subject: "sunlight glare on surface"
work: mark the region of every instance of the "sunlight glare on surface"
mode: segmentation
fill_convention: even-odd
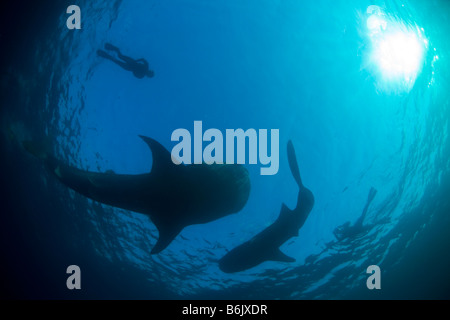
[[[424,58],[424,53],[429,43],[422,35],[421,29],[408,26],[402,21],[389,16],[382,12],[380,8],[372,5],[367,8],[366,12],[369,15],[366,22],[368,33],[372,46],[369,61],[377,72],[379,82],[378,86],[385,89],[389,88],[407,92],[412,88],[417,77],[421,70]]]

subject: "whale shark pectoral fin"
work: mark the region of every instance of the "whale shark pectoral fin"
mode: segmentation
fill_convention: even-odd
[[[297,261],[293,258],[286,255],[277,248],[273,253],[270,259],[270,260],[274,261],[287,262],[293,262]]]
[[[159,253],[166,248],[181,231],[184,227],[180,227],[166,223],[155,223],[155,225],[158,229],[159,233],[159,237],[156,244],[153,248],[151,252],[151,254],[157,254]]]
[[[147,144],[152,152],[152,156],[153,162],[151,172],[163,172],[175,167],[175,165],[172,161],[170,152],[165,148],[160,143],[153,139],[145,136],[139,135],[139,137],[143,139]]]

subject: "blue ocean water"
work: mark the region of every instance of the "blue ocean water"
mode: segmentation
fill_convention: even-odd
[[[261,1],[153,0],[87,1],[76,1],[81,10],[81,30],[70,30],[65,26],[68,15],[62,5],[47,4],[40,17],[47,22],[34,31],[32,22],[15,43],[27,44],[8,47],[11,59],[2,61],[2,180],[5,189],[2,231],[4,273],[9,275],[2,293],[8,297],[33,298],[252,299],[448,299],[450,295],[449,256],[449,106],[449,4],[445,1]],[[22,148],[21,141],[50,137],[55,155],[73,166],[92,171],[137,174],[151,171],[152,153],[137,135],[151,136],[170,150],[174,144],[170,139],[173,130],[183,127],[193,132],[194,121],[201,121],[206,128],[280,129],[280,170],[275,176],[259,175],[260,166],[247,164],[252,186],[249,200],[242,211],[207,224],[186,227],[162,254],[150,255],[159,233],[147,216],[93,202],[62,185]],[[280,250],[297,260],[293,263],[269,261],[243,272],[227,274],[220,270],[217,263],[229,250],[246,241],[276,220],[283,202],[292,209],[296,204],[298,190],[288,165],[285,148],[289,139],[295,146],[303,182],[314,193],[315,206],[298,236],[285,243]],[[147,59],[156,76],[142,79],[97,55],[106,43],[112,43],[128,56]],[[361,214],[371,186],[378,191],[364,219],[365,231],[352,238],[338,241],[332,231],[346,222],[354,223]],[[405,46],[416,39],[420,50],[416,60],[408,60],[418,49],[414,45],[394,54],[396,43],[384,47],[384,35],[396,28],[411,38],[394,40]],[[82,269],[82,290],[67,291],[65,269],[74,263]],[[382,289],[367,290],[367,266],[380,266]],[[371,16],[381,19],[383,23],[369,20]]]

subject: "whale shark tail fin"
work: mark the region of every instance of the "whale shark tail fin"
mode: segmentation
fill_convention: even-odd
[[[300,173],[296,156],[293,144],[291,140],[290,141],[289,139],[287,148],[288,158],[290,168],[295,180],[300,188],[304,187],[301,180]]]

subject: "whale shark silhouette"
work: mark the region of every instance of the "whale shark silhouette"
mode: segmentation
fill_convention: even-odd
[[[105,204],[148,215],[159,231],[159,238],[151,253],[155,254],[160,252],[167,247],[183,228],[190,225],[207,223],[233,213],[240,211],[248,200],[250,189],[250,182],[247,169],[241,165],[235,164],[214,164],[176,165],[172,162],[170,152],[151,137],[139,136],[146,142],[152,153],[153,161],[151,172],[137,175],[121,174],[116,174],[112,172],[101,173],[85,171],[69,166],[58,160],[38,144],[27,141],[23,142],[24,148],[34,155],[43,160],[48,169],[66,186],[91,199]]]
[[[286,255],[280,251],[279,247],[292,237],[298,236],[299,230],[305,222],[314,205],[314,197],[311,191],[305,187],[302,183],[298,166],[293,145],[290,140],[287,147],[288,159],[290,168],[295,180],[299,186],[299,190],[296,209],[291,210],[283,203],[279,216],[276,221],[251,239],[228,252],[224,257],[219,260],[219,267],[223,272],[232,273],[250,269],[268,260],[287,262],[294,262],[295,259]]]

